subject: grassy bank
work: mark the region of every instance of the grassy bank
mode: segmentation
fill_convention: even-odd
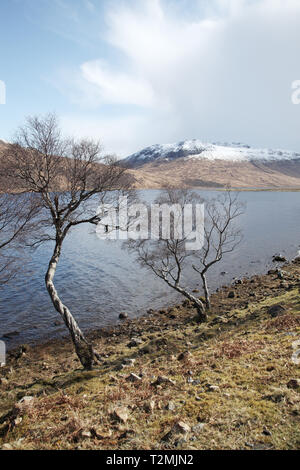
[[[300,339],[300,262],[284,266],[280,275],[276,272],[242,281],[236,285],[222,288],[212,299],[213,305],[209,322],[205,324],[198,323],[193,309],[187,301],[170,309],[150,313],[147,317],[125,322],[122,326],[94,333],[91,338],[103,361],[91,372],[83,372],[69,342],[57,341],[35,347],[23,347],[9,354],[7,367],[0,369],[0,447],[10,449],[295,449],[300,447],[299,366],[292,361],[293,342]],[[269,308],[280,303],[281,308]]]

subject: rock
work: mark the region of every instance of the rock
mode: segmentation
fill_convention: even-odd
[[[179,360],[177,361],[181,361],[185,360],[190,359],[192,358],[192,354],[188,351],[187,351],[180,353],[177,358]]]
[[[166,410],[170,411],[174,411],[176,407],[174,403],[175,402],[169,402],[166,406]]]
[[[151,384],[157,386],[158,386],[162,384],[168,384],[175,385],[175,382],[172,380],[165,376],[159,376],[155,382]]]
[[[119,319],[123,320],[128,318],[128,314],[125,312],[121,312],[119,316]]]
[[[272,435],[270,431],[266,428],[263,429],[263,434],[267,436],[271,436]]]
[[[287,383],[287,387],[291,389],[296,389],[300,387],[300,380],[298,379],[292,379]]]
[[[141,377],[133,373],[131,373],[126,379],[127,382],[139,382],[143,379]]]
[[[147,310],[147,314],[151,315],[155,313],[156,312],[152,309],[148,309],[150,310]]]
[[[176,423],[172,428],[162,439],[163,441],[167,441],[172,439],[179,435],[184,435],[188,434],[191,430],[190,426],[183,422],[184,421],[180,421]]]
[[[269,270],[267,274],[269,275],[273,275],[277,274],[278,271],[276,269],[273,269]]]
[[[30,396],[24,396],[19,402],[15,404],[14,411],[18,414],[22,414],[26,412],[27,410],[33,406],[35,399],[34,397]]]
[[[206,386],[206,390],[209,392],[215,392],[220,390],[219,386],[218,386],[207,384]]]
[[[281,282],[279,287],[284,289],[288,289],[289,288],[289,284],[285,281],[283,281]]]
[[[121,408],[117,407],[119,408],[115,408],[111,414],[111,416],[114,420],[124,424],[128,421],[129,415],[128,417],[128,412],[127,408]]]
[[[144,408],[145,411],[151,413],[155,408],[155,402],[151,400],[147,403],[145,403]]]
[[[274,255],[273,258],[273,262],[287,262],[287,260],[283,255],[279,254],[280,255]]]
[[[198,424],[192,427],[192,432],[196,434],[200,434],[203,430],[205,426],[205,424],[203,423],[198,423]]]
[[[280,304],[275,304],[277,305],[273,305],[268,308],[267,312],[272,318],[276,318],[276,317],[284,315],[286,311],[284,307]]]
[[[143,342],[141,339],[136,338],[132,338],[130,342],[127,345],[127,347],[131,348],[136,347],[144,343]]]
[[[14,425],[17,426],[20,424],[21,424],[21,423],[23,419],[20,415],[19,417],[17,417],[14,421]]]
[[[8,381],[5,377],[1,377],[0,380],[0,385],[5,385],[3,386],[8,385],[9,382]]]
[[[134,366],[134,365],[136,361],[135,359],[131,358],[127,358],[123,360],[123,365],[128,366]]]
[[[90,431],[86,430],[82,430],[80,433],[81,438],[86,439],[90,439],[92,437],[92,433]]]
[[[270,394],[266,395],[262,397],[263,399],[271,401],[275,403],[279,403],[285,400],[285,393],[278,389],[279,390],[275,390]]]
[[[228,295],[228,298],[231,299],[235,298],[235,292],[234,291],[230,291]]]

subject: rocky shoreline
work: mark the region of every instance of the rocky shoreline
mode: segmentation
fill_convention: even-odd
[[[187,301],[159,311],[149,311],[147,315],[133,320],[125,319],[120,325],[91,332],[88,336],[102,359],[91,372],[83,371],[69,339],[57,339],[33,346],[24,345],[9,352],[6,367],[0,368],[0,448],[5,449],[203,449],[295,449],[300,447],[300,385],[299,366],[292,361],[293,343],[300,338],[300,259],[267,273],[236,281],[233,285],[225,286],[212,296],[212,307],[207,323],[199,323],[193,306]]]
[[[255,275],[249,278],[235,279],[232,284],[223,286],[211,295],[212,305],[209,317],[212,318],[221,313],[219,308],[223,309],[222,316],[227,317],[233,309],[247,308],[250,302],[259,301],[274,295],[274,290],[279,295],[287,289],[291,289],[300,284],[300,278],[286,271],[296,265],[300,265],[300,257],[290,262],[279,255],[274,257],[273,261],[281,266],[270,270],[265,274]],[[196,319],[196,313],[192,305],[188,300],[184,300],[183,302],[170,307],[157,310],[149,309],[146,315],[132,319],[128,318],[127,313],[119,315],[121,322],[116,325],[112,325],[87,332],[86,336],[91,341],[103,340],[118,337],[131,339],[134,336],[140,336],[146,332],[154,333],[155,332],[180,326],[181,324],[185,324],[187,315]],[[36,350],[55,350],[58,346],[60,350],[65,348],[72,349],[72,347],[69,336],[67,333],[62,337],[45,340],[10,348],[7,354],[13,357],[23,350],[29,349]],[[196,294],[199,292],[196,288],[192,293]],[[13,336],[14,332],[7,334]]]

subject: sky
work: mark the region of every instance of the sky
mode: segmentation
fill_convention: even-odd
[[[292,103],[292,83],[300,79],[300,0],[0,0],[0,85],[6,83],[6,104],[0,104],[0,139],[11,141],[18,126],[22,124],[26,116],[54,112],[58,115],[62,128],[67,135],[96,138],[101,141],[105,152],[124,157],[147,146],[158,143],[170,143],[195,138],[207,142],[242,142],[254,146],[300,151],[300,106]]]

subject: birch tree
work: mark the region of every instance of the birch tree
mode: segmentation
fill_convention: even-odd
[[[194,252],[192,266],[194,271],[200,276],[205,298],[205,306],[208,311],[211,307],[210,295],[207,277],[207,273],[215,264],[220,262],[225,256],[233,252],[238,246],[242,239],[242,233],[236,222],[239,217],[244,213],[245,205],[239,201],[239,194],[229,189],[222,193],[218,197],[206,202],[205,207],[204,242],[202,249]]]
[[[177,190],[167,189],[156,199],[155,204],[160,206],[167,205],[173,209],[173,227],[180,226],[186,205],[204,203],[204,220],[201,226],[194,221],[189,230],[181,231],[173,229],[173,233],[167,233],[171,236],[163,237],[161,230],[159,239],[132,240],[126,244],[130,251],[134,252],[140,265],[147,268],[170,287],[192,302],[197,311],[200,321],[207,321],[208,313],[211,306],[207,272],[226,255],[234,251],[242,239],[241,231],[235,224],[236,219],[242,215],[245,207],[239,202],[238,194],[227,190],[218,197],[209,201],[205,201],[196,193],[190,190]],[[190,277],[193,270],[199,275],[205,296],[205,301],[196,297],[187,286],[185,281]],[[191,250],[188,246],[191,234],[197,233],[199,229],[203,230],[203,242]]]
[[[185,206],[197,201],[200,203],[202,200],[197,194],[187,190],[179,190],[165,189],[155,201],[155,205],[162,207],[167,205],[171,210],[171,216],[170,220],[171,226],[167,238],[162,231],[162,220],[159,221],[160,228],[153,225],[153,221],[150,220],[153,236],[153,229],[160,233],[159,239],[130,240],[126,245],[130,251],[134,253],[141,266],[147,268],[170,287],[187,299],[191,302],[197,311],[198,315],[200,321],[206,321],[207,317],[204,303],[194,295],[185,283],[183,273],[189,265],[192,252],[186,249],[186,244],[189,239],[189,233],[180,235],[181,231],[182,217]]]
[[[43,117],[31,117],[27,119],[25,125],[19,129],[15,142],[11,147],[7,157],[10,162],[11,173],[18,181],[23,190],[34,193],[38,196],[43,213],[40,223],[47,229],[42,235],[38,235],[31,243],[35,246],[46,241],[53,241],[53,251],[45,277],[46,287],[54,307],[61,316],[69,332],[79,359],[84,368],[91,369],[94,362],[99,356],[81,330],[70,310],[63,302],[55,286],[54,279],[65,239],[73,228],[83,224],[96,224],[100,221],[93,204],[111,204],[128,185],[124,169],[112,157],[102,157],[100,144],[91,140],[72,140],[63,138],[55,115],[50,114]]]
[[[37,217],[39,212],[39,205],[37,200],[33,195],[27,194],[17,194],[6,192],[10,189],[6,185],[2,184],[0,190],[4,192],[0,192],[0,287],[12,280],[17,274],[23,266],[25,257],[24,248],[30,238],[32,233],[36,228]],[[2,173],[3,181],[5,176]]]

